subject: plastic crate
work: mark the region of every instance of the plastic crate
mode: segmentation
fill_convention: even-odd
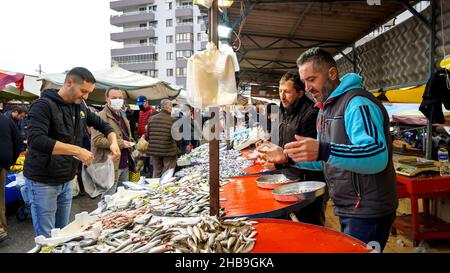
[[[19,201],[22,200],[21,191],[20,193],[20,188],[16,186],[7,186],[12,183],[16,180],[16,177],[12,174],[8,174],[5,185],[5,204],[7,205],[15,201]]]

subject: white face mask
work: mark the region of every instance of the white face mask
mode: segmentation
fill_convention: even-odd
[[[113,108],[115,110],[121,110],[122,106],[123,108],[124,100],[122,99],[111,99],[111,108]]]

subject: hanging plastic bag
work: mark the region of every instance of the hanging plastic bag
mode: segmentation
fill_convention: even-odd
[[[75,177],[72,181],[72,197],[76,197],[78,196],[80,192],[80,188],[78,182],[77,176],[75,176]]]
[[[237,98],[237,92],[235,74],[235,69],[232,56],[226,52],[219,51],[214,44],[209,43],[206,50],[198,52],[193,55],[188,59],[187,70],[187,75],[186,90],[188,103],[195,108],[213,107],[232,104],[236,102]]]
[[[115,177],[114,168],[114,162],[110,156],[106,161],[102,163],[92,163],[82,168],[82,178],[85,191],[92,198],[96,197],[102,193],[110,189],[114,184]]]

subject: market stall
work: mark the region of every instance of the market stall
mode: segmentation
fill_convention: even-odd
[[[107,88],[114,86],[122,88],[126,91],[126,98],[130,104],[135,102],[136,98],[142,95],[146,96],[151,104],[155,105],[159,103],[159,101],[166,98],[171,99],[175,99],[179,94],[181,90],[181,87],[175,86],[163,81],[137,73],[131,72],[117,66],[113,66],[113,67],[101,70],[93,71],[92,72],[97,82],[95,90],[89,95],[88,102],[95,103],[105,103],[105,97],[104,93]],[[63,85],[65,77],[65,73],[57,73],[53,74],[45,74],[41,76],[42,84],[41,90],[49,88],[58,88]]]

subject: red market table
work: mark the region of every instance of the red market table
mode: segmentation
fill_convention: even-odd
[[[368,253],[374,251],[362,242],[352,237],[328,228],[302,223],[284,220],[270,219],[254,219],[259,223],[255,225],[257,233],[255,246],[251,253]]]
[[[397,174],[398,190],[398,198],[409,198],[411,203],[411,215],[403,216],[397,216],[392,230],[395,235],[397,229],[412,237],[414,242],[414,246],[417,246],[420,240],[443,238],[450,238],[450,224],[430,215],[429,210],[429,198],[444,197],[450,196],[450,177],[442,177],[438,175],[431,175],[415,177],[410,177]],[[423,200],[423,214],[419,214],[418,198]]]
[[[287,215],[292,212],[295,212],[313,202],[315,199],[305,199],[298,202],[280,202],[275,199],[272,193],[272,190],[259,188],[256,183],[256,179],[265,175],[250,175],[246,176],[234,177],[229,179],[231,182],[221,187],[220,198],[224,200],[220,201],[220,206],[225,209],[225,213],[224,217],[234,217],[245,216],[255,218],[277,218]]]

